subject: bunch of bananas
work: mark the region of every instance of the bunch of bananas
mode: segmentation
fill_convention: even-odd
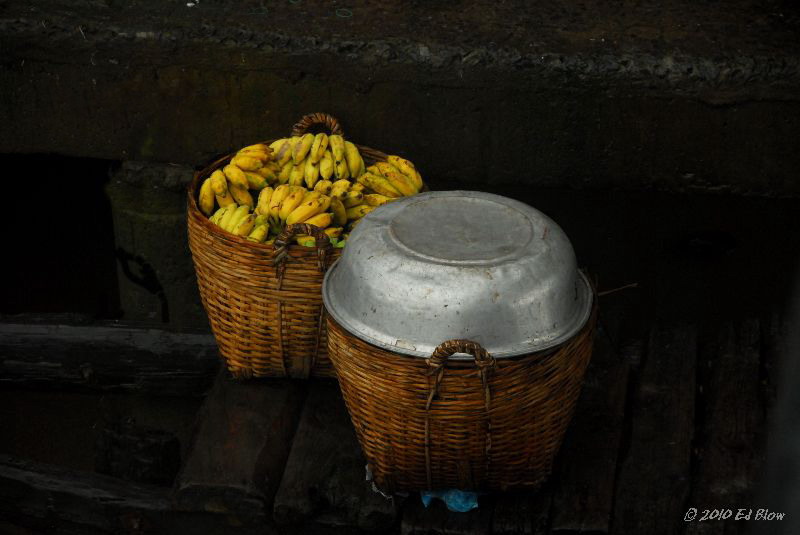
[[[345,179],[354,179],[364,173],[365,164],[356,146],[339,135],[320,133],[315,135],[308,133],[302,136],[279,139],[270,145],[275,155],[275,162],[279,168],[278,179],[279,184],[304,185],[309,189],[313,189],[318,180]]]
[[[323,229],[335,247],[343,247],[349,233],[364,216],[382,204],[420,192],[423,186],[422,178],[411,162],[397,156],[388,156],[387,160],[367,167],[356,146],[337,135],[308,134],[276,141],[269,146],[258,144],[247,146],[238,151],[227,165],[214,171],[201,185],[198,198],[198,207],[215,224],[227,231],[257,243],[272,243],[286,224],[307,223]],[[316,241],[310,236],[296,236],[296,244],[313,247]]]

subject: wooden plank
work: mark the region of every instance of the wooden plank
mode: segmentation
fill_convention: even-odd
[[[693,482],[690,504],[701,512],[706,509],[749,507],[754,501],[754,487],[763,463],[762,441],[759,436],[763,431],[763,409],[759,391],[760,385],[760,329],[758,320],[749,319],[735,325],[729,322],[716,332],[710,342],[701,346],[699,379],[701,395],[702,429],[697,429],[697,472]],[[688,524],[686,534],[711,534],[744,533],[748,524],[730,519],[725,521],[695,521]]]
[[[0,518],[43,534],[60,534],[181,533],[229,534],[235,526],[235,533],[243,535],[271,533],[262,525],[255,524],[245,525],[236,518],[204,513],[179,513],[171,509],[169,489],[141,484],[134,484],[92,472],[74,471],[55,466],[0,455]],[[0,522],[0,531],[4,532],[4,524]]]
[[[129,532],[132,525],[156,525],[161,523],[160,518],[170,510],[168,489],[145,485],[128,483],[118,479],[88,472],[73,471],[50,465],[0,455],[0,516],[19,521],[25,525],[48,530],[61,524],[106,532]]]
[[[305,389],[303,383],[281,380],[240,382],[229,378],[224,369],[218,376],[211,391],[198,413],[193,442],[184,465],[176,480],[174,497],[176,505],[180,510],[203,511],[263,518],[271,504],[281,478],[304,399]]]
[[[164,486],[168,487],[172,485],[180,467],[180,444],[178,438],[171,432],[139,426],[128,421],[103,426],[95,443],[95,470],[99,473],[130,481]]]
[[[108,324],[75,325],[28,323],[0,323],[0,384],[62,387],[68,385],[104,390],[115,389],[181,396],[202,394],[208,389],[219,366],[219,357],[213,336],[209,334],[172,332],[153,328],[141,328]]]
[[[650,332],[647,353],[639,375],[632,401],[631,432],[628,453],[621,466],[615,493],[615,505],[611,528],[612,533],[677,533],[684,528],[683,509],[688,496],[695,399],[695,373],[697,342],[696,327],[688,325],[656,326]]]
[[[532,491],[513,493],[501,493],[496,495],[492,516],[491,533],[495,535],[542,535],[547,533],[551,511],[552,495],[552,489],[550,485],[546,485],[537,491]]]
[[[494,498],[490,496],[481,497],[478,508],[465,513],[452,512],[448,510],[443,502],[435,498],[427,508],[422,503],[418,493],[413,493],[406,502],[402,512],[401,535],[487,535],[491,533],[491,521]]]
[[[569,429],[561,450],[559,468],[556,478],[556,490],[553,498],[552,529],[557,530],[608,532],[612,512],[617,462],[624,429],[625,406],[628,388],[629,364],[619,356],[612,344],[610,334],[601,328],[596,338],[593,356],[588,368],[574,419]]]
[[[292,447],[274,504],[274,520],[280,524],[293,525],[309,522],[337,526],[352,526],[367,530],[383,530],[394,524],[397,514],[396,504],[373,491],[365,479],[365,462],[338,386],[334,383],[317,382],[309,386],[310,391],[300,419]]]

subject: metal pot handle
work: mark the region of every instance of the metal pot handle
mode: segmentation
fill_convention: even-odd
[[[488,372],[495,367],[496,361],[478,342],[462,339],[454,339],[443,342],[435,348],[430,357],[425,360],[428,367],[427,375],[436,377],[430,389],[426,404],[425,427],[425,451],[426,471],[428,488],[432,488],[432,481],[430,463],[430,409],[433,401],[437,394],[444,375],[445,365],[450,356],[456,353],[464,353],[471,354],[474,358],[474,362],[481,380],[484,393],[486,432],[486,454],[487,474],[490,461],[491,441],[491,425],[489,416],[491,407],[491,397],[488,379]],[[470,485],[469,481],[463,480],[461,485]]]
[[[326,113],[320,112],[308,114],[302,117],[293,127],[291,136],[301,136],[308,132],[311,127],[317,125],[322,125],[330,132],[328,134],[343,135],[343,131],[339,122],[336,118]]]

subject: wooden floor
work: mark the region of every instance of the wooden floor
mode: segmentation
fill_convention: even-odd
[[[753,507],[757,478],[763,466],[767,413],[774,399],[771,373],[779,326],[754,319],[707,328],[691,324],[653,325],[641,336],[629,336],[635,331],[613,321],[602,324],[576,414],[561,450],[554,476],[540,491],[481,496],[479,509],[466,514],[450,513],[439,502],[427,510],[416,495],[388,500],[371,490],[365,480],[364,462],[336,384],[316,383],[236,384],[221,374],[206,401],[194,447],[176,487],[177,498],[193,495],[186,504],[198,510],[225,493],[217,485],[241,492],[231,496],[231,511],[256,492],[277,526],[295,533],[322,526],[414,534],[547,533],[563,532],[630,533],[735,533],[747,530],[747,522],[686,523],[684,517],[690,507],[703,509]],[[228,440],[235,440],[246,474],[220,461]],[[243,407],[252,412],[220,436],[219,414],[228,418]],[[263,425],[269,436],[253,440],[248,427]],[[256,457],[267,459],[260,474],[249,473]],[[253,488],[233,483],[246,480]],[[294,430],[290,449],[285,445]]]
[[[193,439],[172,490],[129,484],[109,477],[74,472],[6,457],[0,458],[0,514],[35,530],[77,533],[185,531],[189,533],[353,533],[370,532],[410,534],[681,533],[744,533],[752,527],[745,521],[685,522],[687,510],[750,508],[755,505],[756,485],[763,468],[769,417],[774,402],[777,358],[785,329],[780,318],[754,318],[716,325],[641,322],[625,316],[609,296],[578,407],[549,482],[536,492],[481,495],[479,508],[469,513],[449,513],[439,501],[425,509],[417,494],[387,499],[373,491],[365,480],[365,463],[335,381],[308,382],[281,380],[240,383],[218,374],[197,415]]]

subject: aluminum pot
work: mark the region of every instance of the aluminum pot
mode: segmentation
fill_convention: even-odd
[[[457,338],[477,341],[496,359],[548,350],[570,339],[586,324],[592,308],[592,290],[584,275],[578,270],[572,245],[561,228],[543,213],[523,203],[499,195],[470,191],[425,192],[387,204],[368,214],[352,232],[341,257],[327,272],[323,285],[323,300],[327,311],[344,329],[366,342],[397,353],[427,358],[442,341]],[[454,358],[472,358],[464,354]]]

